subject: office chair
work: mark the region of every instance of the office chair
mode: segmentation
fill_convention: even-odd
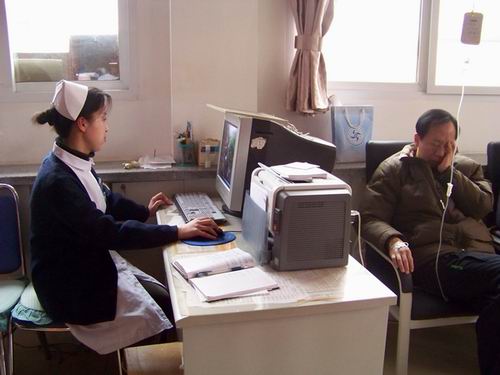
[[[492,184],[492,188],[494,196],[494,207],[496,211],[498,201],[498,197],[500,186],[500,141],[492,141],[487,144],[487,166],[486,175]]]
[[[51,360],[51,354],[46,335],[47,333],[62,332],[70,332],[69,328],[64,323],[58,322],[54,322],[47,316],[39,302],[35,292],[31,283],[24,289],[18,305],[23,302],[24,298],[29,301],[28,310],[33,309],[31,313],[33,317],[32,321],[28,320],[21,320],[11,315],[11,321],[10,328],[12,337],[12,332],[17,329],[29,331],[36,333],[43,349],[46,360]],[[117,356],[120,375],[122,374],[122,365],[121,350],[117,350]],[[14,364],[13,350],[11,350],[9,363]],[[13,375],[13,368],[11,365],[9,375]]]
[[[490,216],[488,223],[493,240],[496,252],[500,254],[500,211],[498,208],[499,201],[500,177],[500,142],[489,142],[487,146],[487,161],[486,176],[492,184],[492,187],[494,199],[494,206],[492,214]]]
[[[12,186],[5,184],[0,184],[0,273],[6,277],[0,281],[0,313],[2,316],[2,337],[0,345],[0,350],[2,361],[0,369],[0,373],[4,375],[13,373],[13,334],[14,328],[18,326],[13,323],[11,312],[24,292],[26,284],[26,272],[21,239],[21,235],[19,215],[19,201],[17,193]],[[4,346],[4,338],[7,337],[8,345],[8,355]],[[44,347],[47,351],[45,337],[39,336]]]
[[[12,333],[10,323],[10,315],[11,311],[21,296],[26,283],[25,278],[26,274],[21,242],[18,202],[18,197],[17,193],[13,187],[6,184],[0,183],[0,296],[0,329],[1,333],[0,344],[0,374],[7,375],[7,369],[12,367],[12,362],[9,360],[13,349],[12,344]],[[7,351],[4,343],[7,338]]]
[[[13,334],[16,329],[28,330],[36,332],[44,350],[46,359],[50,360],[51,356],[49,351],[45,333],[50,332],[69,332],[68,327],[63,323],[51,323],[39,325],[29,321],[14,319],[11,312],[26,293],[35,293],[30,283],[26,288],[27,280],[21,238],[18,197],[16,190],[10,185],[0,183],[0,329],[1,333],[0,348],[0,375],[12,375],[14,359]],[[120,375],[122,372],[122,364],[120,351],[117,351]],[[7,348],[3,344],[7,338]],[[44,313],[43,309],[40,304],[40,312]],[[36,294],[33,295],[37,301]]]
[[[21,323],[14,322],[11,315],[12,310],[25,291],[26,281],[26,271],[22,247],[19,214],[19,199],[16,191],[12,186],[5,184],[0,184],[0,274],[7,276],[0,281],[0,313],[2,316],[2,339],[0,345],[1,349],[2,363],[0,364],[1,374],[4,375],[13,373],[13,333],[16,328],[28,329],[28,326]],[[45,326],[39,333],[39,338],[46,352],[46,356],[50,359],[50,354],[47,347],[46,337],[40,333],[45,331]],[[4,336],[8,339],[7,354],[4,345]],[[50,330],[62,330],[62,327],[51,327]]]
[[[48,345],[47,339],[45,334],[52,332],[69,332],[69,328],[63,323],[53,322],[51,318],[47,315],[39,302],[31,282],[24,290],[19,302],[14,308],[11,317],[11,325],[12,331],[18,329],[36,332],[47,360],[51,360],[51,354]],[[18,315],[26,316],[26,319],[20,319],[15,316]],[[18,311],[22,311],[21,315]]]
[[[368,269],[398,296],[398,304],[390,307],[390,313],[398,322],[397,350],[396,359],[396,374],[401,375],[407,375],[410,332],[414,329],[473,323],[477,320],[477,316],[470,311],[464,310],[463,306],[446,302],[440,298],[425,292],[413,286],[412,275],[403,273],[393,266],[391,261],[384,249],[379,249],[365,240],[366,261]],[[378,165],[388,157],[396,153],[411,142],[391,141],[369,141],[366,146],[366,181],[369,182]]]

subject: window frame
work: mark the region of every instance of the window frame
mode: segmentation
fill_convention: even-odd
[[[417,61],[417,77],[415,83],[366,82],[327,81],[327,87],[328,93],[331,94],[337,91],[355,91],[380,92],[413,93],[418,92],[429,95],[441,94],[442,95],[460,95],[462,86],[438,86],[433,83],[435,82],[437,47],[437,24],[439,5],[439,0],[421,0],[420,26]],[[465,94],[478,95],[500,95],[500,87],[488,87],[466,86],[465,90]]]
[[[430,17],[429,48],[428,70],[427,81],[427,94],[461,94],[462,90],[462,86],[438,85],[435,84],[436,80],[437,47],[440,0],[432,0],[432,5]],[[466,85],[464,90],[466,94],[477,95],[500,95],[500,86],[474,86]]]
[[[384,82],[371,82],[349,81],[338,81],[328,80],[327,85],[328,92],[332,93],[337,90],[347,91],[351,90],[356,91],[362,90],[366,91],[401,92],[425,92],[427,71],[427,65],[426,63],[428,54],[427,52],[428,48],[429,32],[430,2],[433,0],[421,0],[420,13],[420,29],[418,37],[417,54],[416,81],[412,83]]]
[[[137,14],[137,0],[118,0],[118,27],[120,79],[115,81],[100,81],[96,80],[86,81],[74,81],[81,84],[94,87],[113,92],[113,96],[117,98],[130,98],[136,96],[137,80],[137,58],[131,51],[136,50],[137,42],[135,34],[135,21]],[[15,83],[14,69],[10,51],[5,1],[0,0],[0,101],[5,102],[15,101],[20,102],[45,101],[53,92],[56,82],[29,82]]]

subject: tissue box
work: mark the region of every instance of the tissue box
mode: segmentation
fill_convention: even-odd
[[[199,166],[208,168],[212,167],[216,167],[218,162],[219,148],[220,141],[216,139],[204,139],[199,142],[198,147],[198,164]]]

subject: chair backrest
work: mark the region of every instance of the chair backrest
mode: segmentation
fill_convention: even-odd
[[[492,183],[494,193],[497,194],[500,186],[500,141],[495,142],[489,142],[487,145],[487,176]]]
[[[500,213],[498,209],[498,197],[500,186],[500,141],[495,142],[489,142],[487,146],[487,164],[486,177],[491,181],[494,198],[494,210],[496,214],[496,224],[498,228],[500,225]]]
[[[368,141],[366,145],[366,179],[367,183],[368,183],[379,165],[383,161],[390,156],[401,150],[404,146],[412,142],[409,141]]]
[[[20,272],[24,277],[25,273],[20,228],[18,201],[18,197],[17,193],[13,187],[9,185],[0,183],[0,274],[10,274],[16,272]]]
[[[368,183],[381,162],[402,149],[406,145],[411,142],[405,141],[368,141],[366,145],[366,182]],[[373,273],[387,286],[397,294],[399,294],[398,289],[399,289],[397,276],[393,271],[391,265],[377,255],[375,250],[372,250],[370,246],[366,246],[366,257],[368,269]]]

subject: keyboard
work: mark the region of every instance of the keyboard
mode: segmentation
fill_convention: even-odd
[[[185,221],[188,222],[198,217],[211,217],[218,225],[227,221],[227,220],[208,195],[204,193],[179,193],[174,195],[174,201]]]

